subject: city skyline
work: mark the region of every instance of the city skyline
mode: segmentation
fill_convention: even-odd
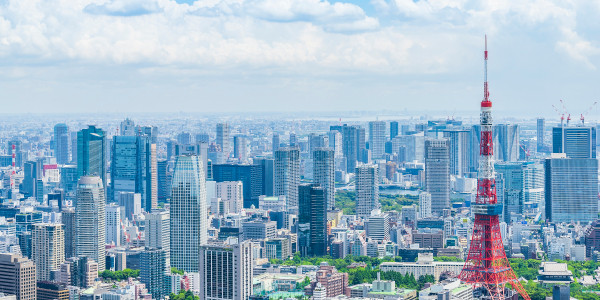
[[[498,112],[512,112],[517,107],[549,116],[554,114],[551,105],[564,98],[574,117],[586,110],[595,100],[599,48],[594,21],[600,10],[599,5],[582,1],[569,3],[547,0],[534,3],[457,1],[446,2],[385,0],[359,1],[266,1],[232,1],[114,0],[94,1],[83,0],[52,3],[7,1],[0,8],[5,37],[0,47],[3,95],[8,99],[4,111],[12,113],[153,112],[213,112],[397,110],[427,111],[434,107],[451,115],[458,110],[470,110],[482,97],[478,48],[487,32],[494,52],[490,82]],[[95,107],[100,100],[104,105]]]

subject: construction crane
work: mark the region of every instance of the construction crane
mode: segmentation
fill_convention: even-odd
[[[552,105],[552,106],[556,113],[558,113],[559,116],[560,114],[561,123],[561,127],[563,126],[564,120],[564,113],[563,113],[554,105]]]
[[[528,161],[530,157],[530,153],[529,149],[524,146],[526,145],[520,144],[519,145],[520,147],[523,151],[525,154],[527,162]]]
[[[584,125],[585,119],[585,115],[589,114],[591,111],[595,106],[598,102],[599,101],[595,101],[587,110],[582,113],[580,117],[582,127]]]
[[[569,113],[568,112],[565,105],[564,101],[561,99],[560,101],[562,106],[563,112],[563,114],[567,114],[566,125],[568,126],[571,119],[571,114]]]

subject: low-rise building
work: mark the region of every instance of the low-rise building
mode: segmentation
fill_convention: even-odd
[[[443,272],[448,272],[459,275],[464,265],[464,262],[437,262],[433,260],[433,253],[419,253],[418,256],[417,262],[385,262],[380,265],[380,268],[382,272],[394,271],[403,274],[413,274],[417,280],[420,276],[431,275],[437,280],[439,280],[440,276]]]

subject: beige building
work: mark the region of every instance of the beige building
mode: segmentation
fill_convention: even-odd
[[[436,280],[439,280],[441,273],[448,271],[458,275],[461,271],[464,265],[464,262],[439,262],[433,261],[433,253],[419,253],[418,256],[417,262],[385,262],[380,265],[381,272],[395,271],[404,275],[409,274],[413,274],[416,280],[417,279],[422,276],[429,275],[433,275]]]
[[[16,295],[17,300],[36,300],[36,268],[34,263],[30,260],[14,254],[0,254],[0,292],[7,294]]]
[[[36,266],[37,281],[49,281],[50,277],[51,271],[58,270],[65,259],[64,246],[65,239],[64,224],[55,224],[41,223],[39,224],[35,224],[32,233],[32,258]]]

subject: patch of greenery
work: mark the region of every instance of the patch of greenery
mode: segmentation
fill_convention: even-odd
[[[169,299],[174,300],[198,300],[199,298],[199,297],[194,295],[191,291],[187,290],[189,291],[182,290],[179,294],[175,294],[171,293],[169,296]]]
[[[125,269],[121,271],[114,271],[106,270],[100,273],[99,272],[99,277],[103,278],[105,280],[120,281],[125,280],[129,278],[135,278],[139,277],[139,270]]]
[[[447,262],[463,262],[463,260],[459,258],[455,257],[439,256],[435,257],[434,256],[434,261]]]
[[[174,267],[171,267],[171,273],[175,274],[184,275],[184,271],[182,270],[180,270]]]
[[[399,195],[379,194],[379,200],[381,205],[382,211],[389,211],[393,210],[397,211],[401,211],[402,206],[409,206],[414,204],[418,204],[418,196],[408,195]],[[352,191],[337,191],[335,197],[336,207],[342,210],[344,214],[356,214],[356,192]]]

